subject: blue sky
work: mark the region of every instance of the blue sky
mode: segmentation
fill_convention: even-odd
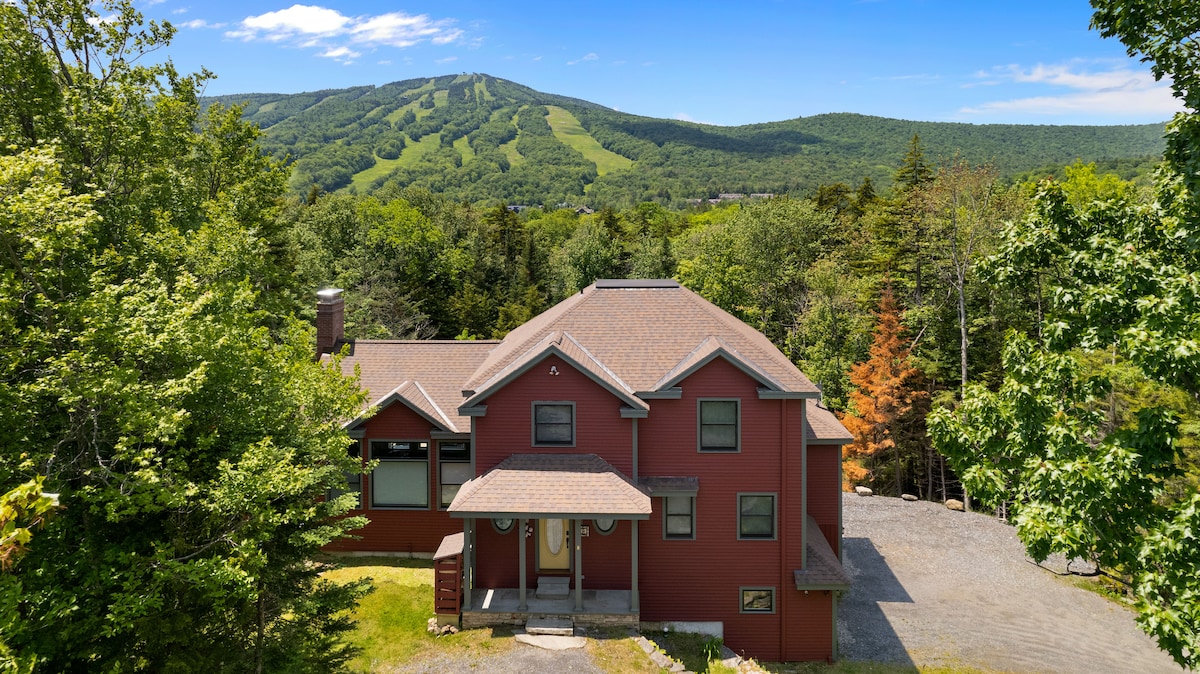
[[[1179,107],[1166,84],[1154,81],[1146,66],[1126,55],[1122,44],[1088,29],[1091,12],[1086,0],[747,0],[741,3],[699,1],[513,2],[403,0],[310,4],[281,1],[142,0],[137,4],[148,19],[167,19],[180,29],[168,54],[185,73],[206,67],[218,75],[205,92],[212,95],[257,92],[291,93],[464,72],[486,73],[551,93],[577,97],[634,114],[725,125],[773,121],[830,112],[851,112],[914,120],[1038,124],[1127,124],[1166,121]]]

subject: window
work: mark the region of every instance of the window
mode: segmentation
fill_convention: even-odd
[[[740,588],[741,600],[740,613],[774,613],[774,602],[775,588],[754,588],[744,587]]]
[[[664,501],[664,539],[695,539],[694,514],[694,496],[665,496]]]
[[[392,507],[425,508],[429,507],[429,443],[425,441],[370,441],[371,458],[379,462],[372,474],[371,485],[371,507]]]
[[[612,518],[598,518],[593,520],[593,523],[597,532],[603,535],[611,534],[615,528],[616,524],[616,520]]]
[[[770,540],[775,538],[776,521],[775,516],[775,494],[738,494],[738,539],[759,539]]]
[[[554,403],[533,403],[533,445],[556,446],[573,446],[575,442],[574,431],[574,415],[575,407],[574,403]]]
[[[735,400],[700,400],[698,413],[699,437],[699,452],[739,452],[739,402]]]
[[[511,518],[493,518],[492,523],[495,530],[501,534],[505,534],[513,529],[515,520]]]
[[[353,509],[362,509],[362,475],[361,470],[345,473],[346,485],[342,488],[329,490],[327,496],[327,500],[332,500],[344,494],[351,493],[355,494],[356,500]],[[359,440],[353,440],[347,449],[348,456],[361,460],[361,444]]]
[[[451,503],[462,485],[473,477],[470,462],[470,444],[465,441],[459,442],[439,442],[439,490],[440,508],[447,508]]]

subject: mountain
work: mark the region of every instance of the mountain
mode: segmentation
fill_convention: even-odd
[[[629,115],[583,100],[539,92],[519,84],[483,74],[464,74],[297,94],[246,94],[208,98],[205,103],[245,104],[243,115],[263,128],[262,145],[268,153],[294,161],[291,189],[302,194],[314,184],[327,191],[348,188],[367,193],[389,183],[422,187],[463,202],[527,204],[560,203],[624,206],[646,200],[675,205],[728,192],[810,194],[818,185],[840,182],[856,185],[868,176],[880,187],[887,186],[913,135],[919,134],[927,157],[936,162],[959,156],[973,163],[991,163],[1007,178],[1081,160],[1136,165],[1162,156],[1164,124],[1109,126],[991,125],[908,121],[852,114],[829,114],[731,128]],[[735,91],[714,87],[713,96],[737,95]]]

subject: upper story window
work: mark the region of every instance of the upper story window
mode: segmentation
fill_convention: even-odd
[[[371,507],[429,508],[429,483],[429,442],[422,440],[371,440],[370,445],[370,458],[379,462],[371,476]]]
[[[571,402],[533,402],[532,424],[533,446],[575,446],[575,404]]]
[[[698,405],[698,436],[699,452],[736,452],[740,450],[739,435],[740,405],[738,400],[699,400]]]
[[[439,491],[440,507],[444,509],[449,506],[463,484],[473,478],[470,460],[470,443],[465,441],[458,441],[448,442],[444,441],[439,443]]]

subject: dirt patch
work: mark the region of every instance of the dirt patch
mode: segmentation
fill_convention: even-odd
[[[845,659],[927,666],[959,667],[1008,672],[1137,672],[1141,674],[1184,671],[1135,625],[1133,612],[1031,563],[1011,527],[986,515],[950,511],[942,504],[844,494],[844,564],[854,583],[838,605],[839,653]]]

